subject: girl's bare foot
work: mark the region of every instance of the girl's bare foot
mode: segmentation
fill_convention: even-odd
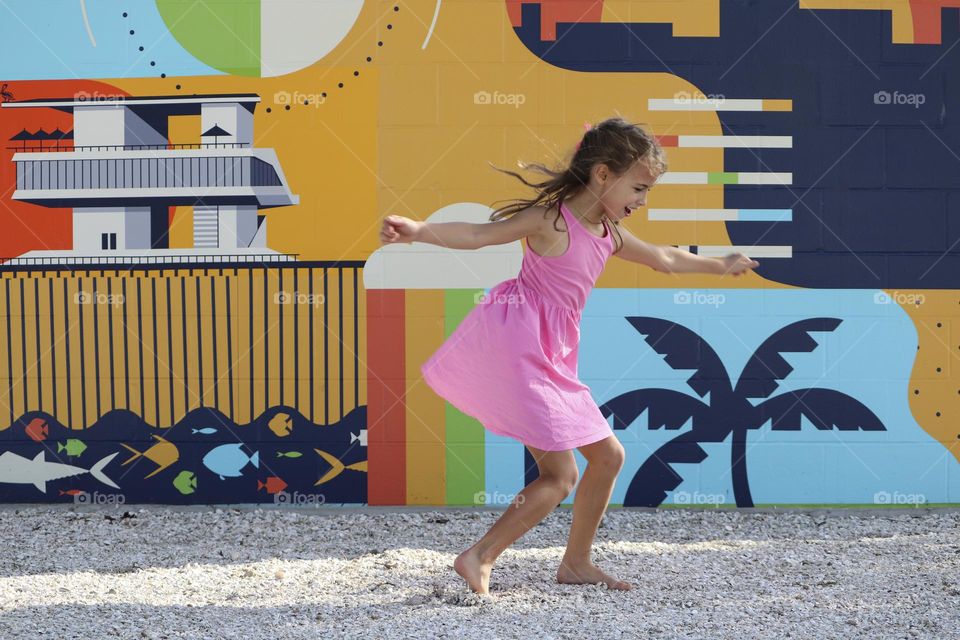
[[[492,563],[486,563],[482,561],[478,552],[472,547],[459,555],[455,560],[453,565],[456,572],[465,580],[472,591],[482,594],[489,594],[489,581],[492,568]]]
[[[630,583],[617,579],[605,573],[601,569],[589,562],[572,564],[564,559],[557,573],[557,581],[562,584],[591,584],[604,583],[609,589],[618,590],[629,590],[633,587]]]

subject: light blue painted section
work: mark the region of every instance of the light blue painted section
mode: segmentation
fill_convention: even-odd
[[[738,221],[758,221],[787,222],[792,221],[792,209],[740,209],[738,212]]]
[[[599,403],[636,388],[659,387],[695,395],[685,382],[692,372],[672,370],[623,317],[631,313],[668,319],[695,330],[711,344],[735,380],[755,348],[774,332],[792,322],[814,317],[836,317],[844,320],[834,331],[811,333],[820,346],[811,352],[784,355],[794,370],[774,393],[813,387],[836,389],[859,400],[877,414],[887,429],[881,432],[818,430],[807,422],[796,432],[757,430],[749,433],[748,468],[751,489],[755,503],[877,503],[923,499],[929,502],[960,502],[960,467],[952,454],[919,427],[908,408],[908,384],[917,346],[917,330],[902,308],[869,290],[724,290],[661,289],[633,290],[595,289],[584,312],[579,373]],[[709,456],[699,465],[676,465],[684,480],[666,500],[669,504],[683,491],[690,502],[732,501],[729,437],[725,443],[703,445]],[[629,429],[617,432],[627,451],[627,461],[611,501],[622,502],[627,487],[639,466],[662,444],[690,428],[689,424],[673,432],[648,430],[643,415]]]
[[[0,57],[0,77],[12,84],[9,88],[19,100],[27,97],[17,93],[15,80],[128,78],[133,77],[159,77],[161,73],[171,76],[221,75],[224,73],[199,61],[181,46],[169,32],[153,1],[119,3],[100,0],[86,0],[85,4],[90,28],[96,42],[95,48],[88,35],[79,2],[75,0],[1,0],[0,5],[0,27],[6,54]],[[121,16],[124,11],[128,12],[128,18]],[[142,44],[144,52],[137,50]]]
[[[522,444],[511,438],[485,431],[485,449],[484,453],[485,471],[485,489],[492,506],[506,506],[510,499],[524,487],[524,448]]]

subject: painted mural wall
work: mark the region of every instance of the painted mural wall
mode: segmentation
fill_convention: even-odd
[[[521,444],[491,434],[435,395],[421,380],[419,366],[495,284],[517,274],[524,249],[520,242],[468,252],[421,244],[379,247],[379,221],[387,212],[436,221],[486,221],[494,203],[528,194],[487,165],[512,166],[518,159],[563,164],[588,123],[616,114],[647,125],[667,150],[670,167],[629,229],[641,238],[711,256],[738,249],[761,261],[756,273],[733,279],[663,274],[616,258],[609,262],[584,310],[579,373],[628,453],[612,502],[630,506],[901,505],[960,504],[960,293],[960,128],[951,113],[960,103],[955,77],[960,66],[960,0],[674,0],[321,2],[19,1],[0,7],[6,53],[0,60],[0,223],[0,501],[4,502],[481,505],[506,504],[536,470]]]

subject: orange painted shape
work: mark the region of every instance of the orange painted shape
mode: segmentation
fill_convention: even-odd
[[[507,0],[507,10],[512,26],[517,27],[521,26],[522,4],[539,4],[541,13],[541,40],[546,41],[556,41],[556,27],[557,23],[601,22],[603,5],[603,0],[556,0],[532,2],[527,0]]]
[[[941,44],[942,40],[941,29],[941,13],[943,8],[960,8],[960,0],[910,0],[914,31],[914,44]]]

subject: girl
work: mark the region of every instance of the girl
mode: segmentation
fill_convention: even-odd
[[[591,562],[591,546],[624,459],[624,450],[577,373],[579,323],[584,303],[611,254],[668,273],[703,273],[739,275],[759,264],[738,252],[722,258],[706,258],[669,246],[652,245],[634,236],[620,223],[646,202],[647,193],[667,168],[663,153],[655,139],[636,125],[612,118],[588,128],[566,169],[553,171],[540,164],[519,164],[549,176],[545,181],[532,184],[516,173],[499,169],[538,191],[536,197],[494,210],[489,223],[426,223],[395,215],[385,216],[380,233],[381,243],[423,242],[456,249],[472,249],[526,239],[527,248],[518,276],[498,284],[475,306],[441,347],[420,367],[425,381],[456,408],[480,421],[489,431],[517,439],[527,447],[539,467],[539,477],[523,489],[485,535],[456,558],[453,566],[473,591],[487,594],[492,566],[505,549],[554,510],[577,484],[579,475],[572,449],[578,449],[588,463],[577,488],[568,543],[555,579],[568,584],[603,583],[612,589],[629,590],[632,585],[607,574]]]

